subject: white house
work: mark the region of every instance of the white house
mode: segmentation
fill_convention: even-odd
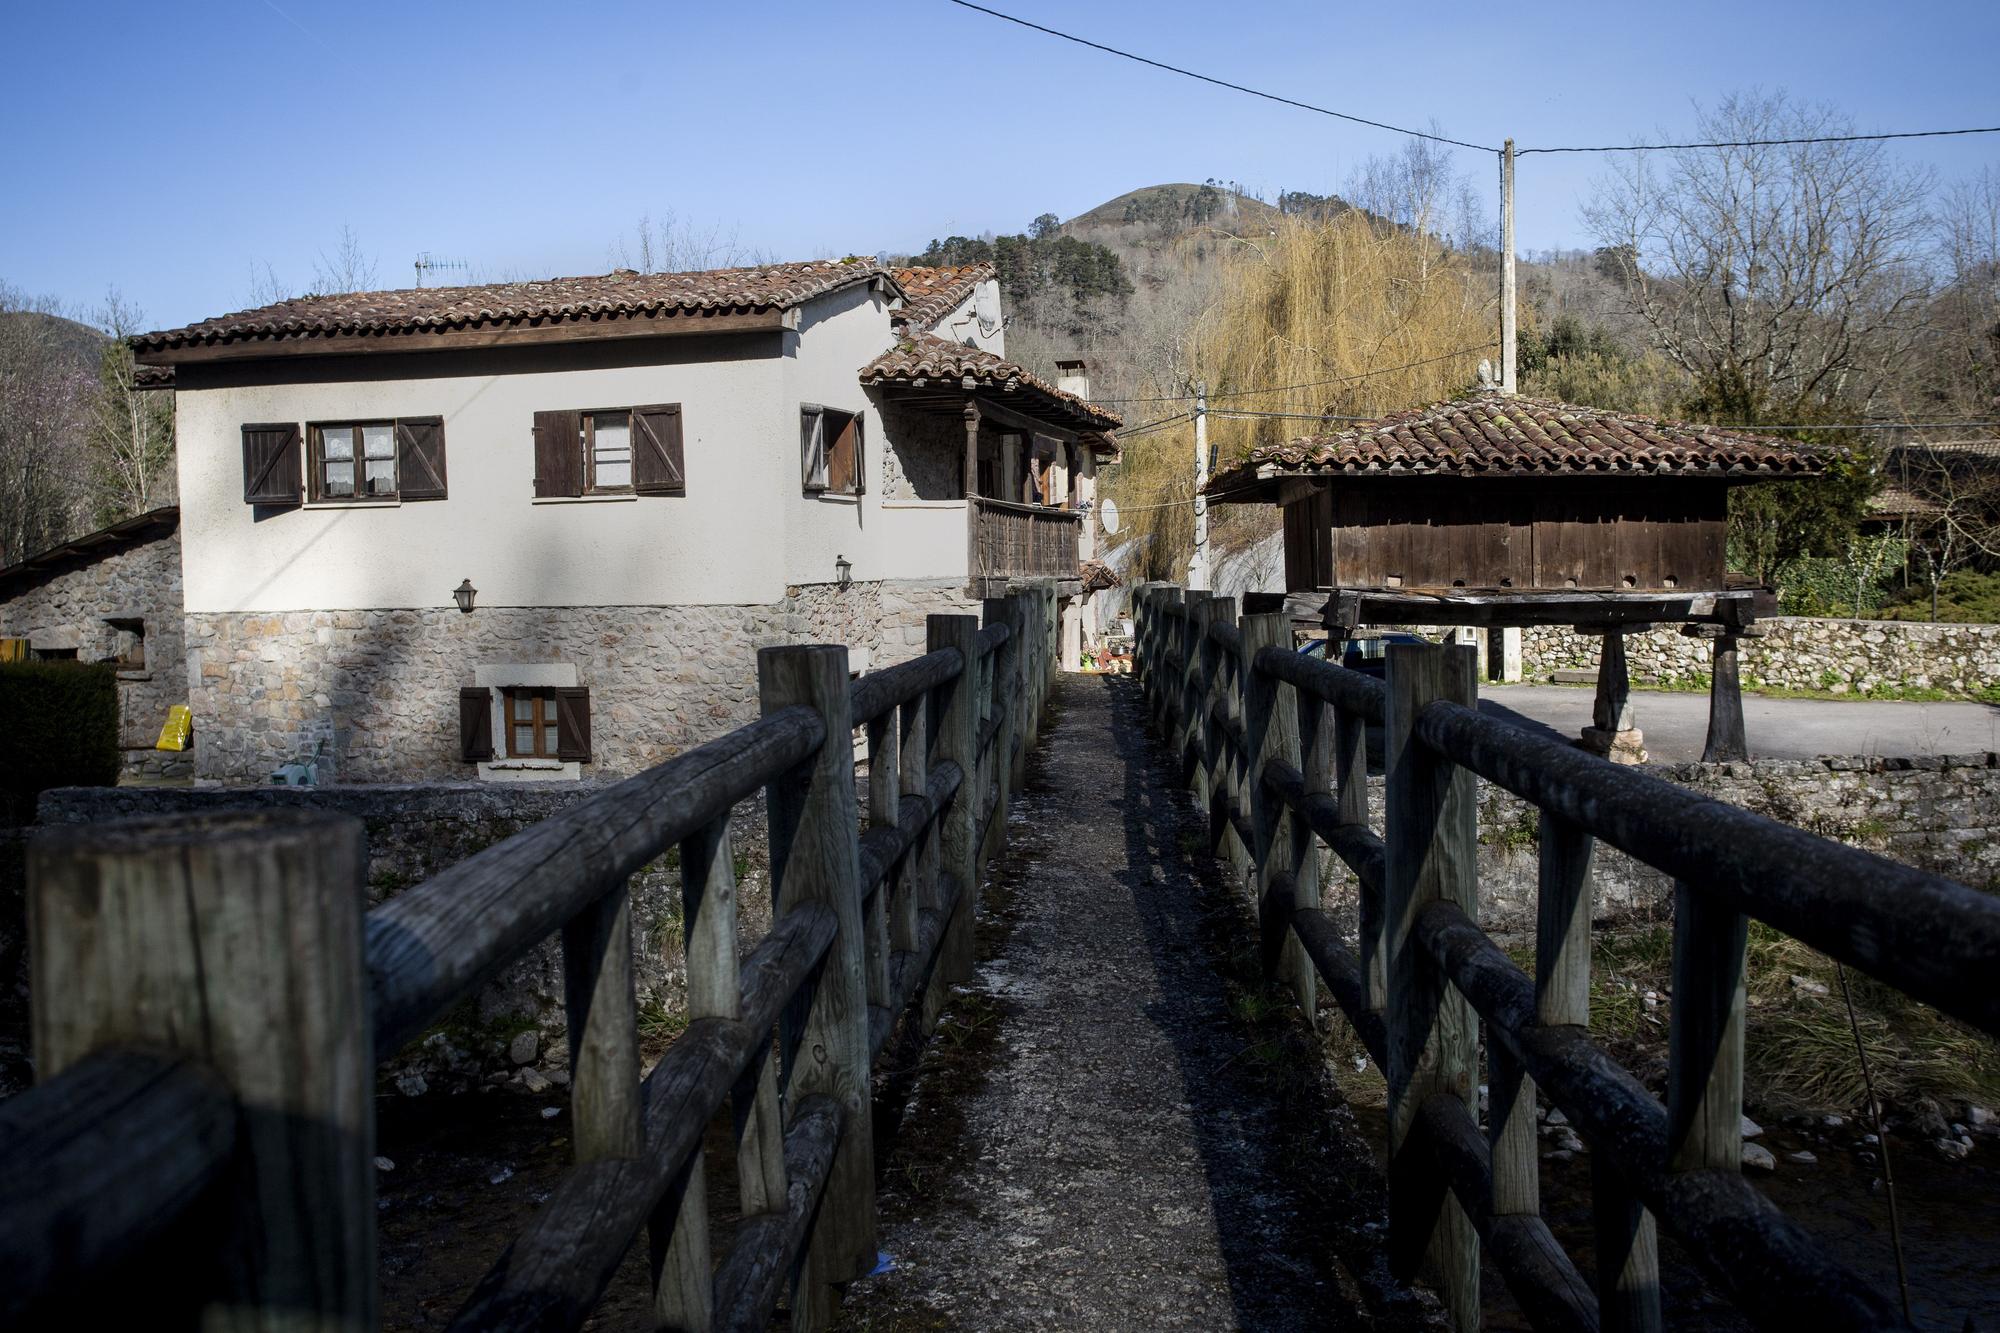
[[[133,339],[140,363],[172,369],[177,407],[186,652],[200,776],[250,781],[324,746],[321,768],[346,782],[477,776],[517,780],[631,773],[743,720],[755,712],[754,648],[783,641],[846,641],[858,666],[888,664],[921,651],[926,613],[967,608],[1017,578],[1052,577],[1074,599],[1097,460],[1114,455],[1116,417],[1006,361],[998,288],[990,266],[894,271],[856,259],[680,274],[638,274],[304,298]]]

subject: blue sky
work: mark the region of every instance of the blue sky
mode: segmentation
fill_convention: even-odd
[[[934,235],[1019,229],[1044,210],[1068,216],[1131,188],[1167,180],[1236,179],[1254,190],[1334,190],[1365,157],[1397,150],[1398,137],[1181,80],[932,0],[702,4],[310,4],[303,0],[237,0],[212,4],[11,4],[0,24],[10,70],[0,89],[0,282],[87,311],[113,286],[161,327],[247,305],[253,263],[302,288],[345,224],[377,260],[380,286],[407,286],[419,251],[467,261],[487,274],[603,272],[640,215],[672,213],[734,233],[742,247],[784,258],[919,248]],[[1698,3],[1672,5],[1400,3],[995,0],[993,7],[1276,93],[1480,142],[1591,143],[1691,128],[1694,103],[1753,85],[1838,104],[1865,130],[2000,124],[2000,4]],[[1525,250],[1588,243],[1578,211],[1602,158],[1525,158],[1520,173],[1520,243]],[[2000,161],[2000,136],[1915,142],[1894,151],[1951,179]],[[1461,165],[1491,194],[1493,158],[1461,151]]]

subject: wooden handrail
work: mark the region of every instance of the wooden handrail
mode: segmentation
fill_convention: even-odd
[[[1763,818],[1477,714],[1468,701],[1443,697],[1450,672],[1469,682],[1470,659],[1440,646],[1391,647],[1387,683],[1293,653],[1282,617],[1252,617],[1224,628],[1216,599],[1155,583],[1135,595],[1135,667],[1152,716],[1191,785],[1211,802],[1218,852],[1234,837],[1251,843],[1248,877],[1267,923],[1305,954],[1390,1080],[1399,1140],[1391,1151],[1391,1263],[1408,1276],[1427,1246],[1458,1327],[1477,1326],[1477,1245],[1481,1240],[1538,1328],[1658,1328],[1656,1217],[1762,1327],[1902,1327],[1900,1308],[1833,1259],[1742,1177],[1739,1166],[1743,920],[1753,916],[1989,1033],[2000,1033],[2000,999],[1982,981],[2000,955],[2000,902],[1961,885]],[[1667,1105],[1663,1105],[1587,1036],[1591,848],[1598,838],[1676,878],[1675,997]],[[1539,807],[1542,822],[1536,977],[1519,969],[1477,925],[1470,781],[1476,773]],[[1591,1143],[1598,1254],[1595,1300],[1539,1219],[1532,1109],[1538,1088]],[[1296,840],[1307,829],[1356,873],[1362,906],[1359,956],[1299,877],[1318,874]],[[1484,1020],[1492,1107],[1483,1137],[1465,1096],[1479,1069],[1470,1044],[1422,1046],[1444,1031],[1472,1034],[1470,1017],[1442,1017],[1455,1004]],[[1364,729],[1386,724],[1390,777],[1384,833],[1368,828]],[[1432,1230],[1441,1193],[1455,1200],[1466,1231]],[[1311,1008],[1311,990],[1267,947],[1266,959]]]

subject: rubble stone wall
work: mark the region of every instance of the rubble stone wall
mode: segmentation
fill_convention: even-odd
[[[145,543],[39,575],[0,602],[0,637],[29,638],[35,649],[73,650],[79,662],[102,662],[127,652],[134,636],[110,622],[114,619],[143,621],[144,665],[119,669],[120,737],[125,772],[136,775],[175,776],[193,771],[193,754],[153,749],[171,705],[187,702],[187,680],[183,642],[181,545],[177,531]]]
[[[375,610],[187,615],[187,658],[201,779],[259,782],[281,764],[308,759],[323,740],[319,779],[353,783],[460,779],[471,776],[459,753],[458,690],[473,683],[473,668],[555,663],[570,665],[590,693],[592,756],[585,777],[628,776],[755,718],[757,711],[755,654],[760,647],[803,642],[845,642],[873,670],[922,653],[927,613],[969,609],[962,586],[933,579],[792,587],[783,602],[754,606],[586,607]]]
[[[1766,635],[1741,641],[1741,668],[1744,684],[1830,691],[1836,693],[1933,689],[1972,696],[2000,686],[2000,625],[1802,618],[1783,617],[1759,622]],[[1629,668],[1634,675],[1667,682],[1705,679],[1711,668],[1711,643],[1680,634],[1678,626],[1665,626],[1626,638]],[[1596,670],[1601,640],[1560,627],[1531,627],[1521,631],[1524,678],[1547,679],[1556,669]]]

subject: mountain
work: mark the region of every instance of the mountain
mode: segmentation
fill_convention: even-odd
[[[1174,183],[1144,186],[1111,199],[1065,222],[1065,230],[1084,239],[1106,239],[1090,233],[1139,231],[1163,238],[1200,228],[1238,236],[1268,228],[1280,214],[1279,208],[1242,193],[1221,182],[1211,181],[1202,184]]]

